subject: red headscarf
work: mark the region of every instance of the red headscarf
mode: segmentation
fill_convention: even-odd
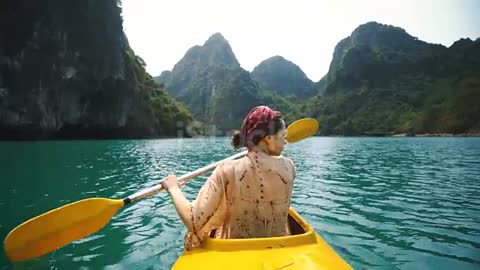
[[[272,126],[273,120],[281,116],[280,112],[273,110],[267,106],[257,106],[251,110],[244,120],[240,131],[246,146],[249,143],[253,142],[255,135],[262,137],[268,134],[269,129],[273,127]]]

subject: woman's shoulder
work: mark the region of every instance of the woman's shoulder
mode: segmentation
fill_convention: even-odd
[[[274,158],[289,165],[294,166],[294,165],[293,161],[289,158],[282,155],[278,156],[272,158]]]
[[[288,170],[292,177],[293,178],[295,178],[296,173],[296,169],[293,161],[289,158],[283,156],[279,156],[278,159],[282,161],[284,165],[287,169],[287,172]]]
[[[233,160],[224,161],[218,164],[217,167],[219,167],[225,172],[227,172],[236,169],[234,168],[238,168],[238,165],[244,162],[245,162],[245,157],[242,158]]]
[[[244,160],[246,158],[244,157],[241,158],[233,160],[229,160],[221,162],[222,166],[225,167],[234,166],[238,164]]]

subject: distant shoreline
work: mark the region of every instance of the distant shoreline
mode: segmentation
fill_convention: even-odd
[[[206,139],[214,137],[216,138],[225,137],[231,137],[228,135],[218,135],[214,136],[204,135],[197,135],[195,136],[187,137],[165,136],[156,136],[134,137],[100,137],[96,138],[88,137],[57,138],[53,137],[48,138],[42,137],[44,138],[0,138],[0,142],[40,141],[91,141],[114,140],[146,140],[169,139],[193,139],[204,138]],[[404,133],[402,134],[364,134],[352,135],[330,134],[329,135],[321,134],[314,135],[314,137],[344,137],[346,138],[351,137],[351,138],[355,137],[376,138],[382,137],[389,138],[431,138],[435,137],[439,138],[456,137],[454,138],[464,137],[462,138],[471,137],[480,137],[480,134],[450,134],[446,133],[430,134],[417,134],[413,135]]]
[[[403,133],[404,134],[397,134],[389,135],[389,137],[480,137],[480,134],[472,133],[474,134],[460,134],[440,133],[435,133],[429,134],[431,133],[421,134],[416,134],[412,135]]]
[[[398,134],[365,134],[351,135],[331,134],[327,135],[323,134],[316,135],[316,136],[321,137],[393,137],[391,138],[414,137],[480,137],[480,133],[464,134],[460,134],[440,133],[436,133],[414,134],[400,133]]]

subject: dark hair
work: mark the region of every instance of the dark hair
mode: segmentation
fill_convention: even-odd
[[[232,137],[231,144],[235,149],[239,149],[243,147],[251,147],[257,145],[264,137],[278,133],[281,129],[285,127],[285,123],[283,119],[281,114],[279,113],[277,117],[270,121],[268,125],[268,128],[264,129],[257,129],[253,131],[245,138],[241,131],[235,131]]]

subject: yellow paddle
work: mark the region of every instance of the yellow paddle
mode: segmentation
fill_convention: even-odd
[[[90,198],[71,203],[55,209],[31,219],[13,229],[7,236],[4,243],[4,246],[7,257],[12,261],[22,261],[37,257],[53,251],[74,241],[85,237],[96,232],[102,228],[107,224],[120,208],[130,203],[152,195],[164,189],[159,184],[138,192],[124,199]],[[286,138],[289,143],[293,143],[311,136],[318,130],[318,122],[310,117],[293,122],[287,129]],[[246,155],[247,151],[243,151],[226,159],[219,161],[182,176],[177,180],[183,183],[214,169],[220,163],[229,160],[240,158]]]

